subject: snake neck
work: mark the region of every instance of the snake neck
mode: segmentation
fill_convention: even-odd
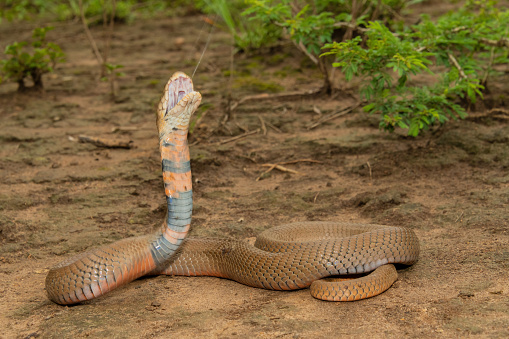
[[[193,90],[192,80],[185,74],[178,72],[173,75],[168,83],[158,108],[157,121],[160,140],[159,144],[160,148],[164,186],[167,205],[167,214],[160,231],[152,243],[151,252],[155,262],[159,266],[168,261],[181,244],[190,229],[192,210],[192,184],[189,149],[187,139],[189,120],[201,101],[201,95]]]

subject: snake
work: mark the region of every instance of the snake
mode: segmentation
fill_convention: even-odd
[[[50,269],[46,277],[45,288],[49,299],[58,304],[66,305],[78,303],[99,297],[142,276],[158,275],[211,276],[230,279],[249,286],[274,290],[291,290],[309,288],[312,296],[318,299],[330,301],[349,301],[365,299],[379,294],[390,288],[397,279],[397,272],[394,264],[411,265],[419,259],[419,241],[414,231],[406,227],[327,221],[311,221],[291,223],[271,228],[258,235],[254,245],[242,240],[226,238],[200,238],[186,237],[190,229],[193,201],[192,181],[189,148],[187,138],[191,116],[198,108],[202,99],[201,94],[193,89],[192,79],[183,72],[175,72],[167,83],[157,109],[157,126],[167,212],[161,227],[151,234],[125,239],[80,253],[67,259]]]

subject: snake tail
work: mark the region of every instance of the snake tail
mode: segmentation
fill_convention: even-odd
[[[193,276],[212,276],[230,279],[249,286],[275,290],[292,290],[310,287],[311,295],[318,299],[333,301],[350,301],[368,298],[379,294],[388,289],[398,279],[394,264],[411,265],[417,261],[419,254],[419,242],[413,230],[406,228],[381,225],[338,222],[309,221],[292,223],[271,228],[259,234],[254,246],[244,241],[232,239],[194,238],[187,238],[172,258],[164,267],[150,274],[159,274]],[[340,281],[326,281],[321,278],[364,274],[370,272],[367,276]]]

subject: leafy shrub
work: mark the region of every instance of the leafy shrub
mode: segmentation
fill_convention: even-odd
[[[489,0],[470,0],[460,10],[441,17],[434,23],[424,16],[421,23],[412,27],[411,30],[395,34],[379,22],[369,22],[365,34],[365,48],[362,37],[357,37],[346,42],[328,44],[323,47],[331,49],[323,55],[336,55],[337,61],[332,65],[341,69],[348,81],[355,76],[363,79],[360,89],[361,98],[369,103],[363,107],[366,112],[381,114],[380,127],[386,130],[393,131],[395,127],[407,129],[410,136],[417,136],[421,130],[437,124],[442,124],[449,119],[465,118],[466,114],[464,106],[457,103],[475,103],[478,98],[483,98],[483,92],[494,63],[509,63],[508,53],[509,41],[506,37],[509,25],[509,11],[502,12],[494,7],[494,2]],[[445,66],[445,71],[440,74],[440,80],[432,86],[426,87],[408,86],[410,76],[423,72],[430,72],[429,65]]]
[[[334,79],[328,79],[333,73],[328,70],[328,62],[323,57],[334,56],[333,66],[341,69],[348,81],[357,76],[361,81],[360,90],[361,99],[367,101],[363,110],[381,115],[380,127],[389,131],[399,128],[407,129],[410,136],[417,136],[421,130],[451,119],[464,118],[466,114],[465,107],[482,97],[489,75],[493,74],[493,64],[506,63],[508,58],[509,11],[498,10],[494,0],[470,0],[459,10],[440,17],[436,23],[423,15],[420,24],[409,27],[395,21],[407,2],[400,0],[367,1],[361,2],[350,0],[304,0],[300,1],[284,0],[246,0],[250,7],[243,13],[253,17],[267,25],[272,25],[282,30],[282,35],[290,38],[298,48],[317,64],[324,75],[326,87],[332,85]],[[422,87],[410,85],[408,81],[412,76],[424,72],[431,73],[430,66],[445,66],[445,71],[438,75],[439,80],[434,85]],[[325,53],[320,55],[320,50],[325,48]]]
[[[32,47],[32,54],[26,51],[29,42],[24,41],[20,42],[16,42],[6,47],[5,52],[10,58],[0,61],[1,71],[4,77],[18,82],[18,92],[27,89],[25,82],[26,78],[30,77],[33,82],[33,88],[42,90],[43,86],[42,75],[52,71],[57,62],[64,62],[64,54],[61,49],[57,44],[51,42],[47,42],[45,38],[47,33],[52,27],[37,28],[33,31],[31,47]]]

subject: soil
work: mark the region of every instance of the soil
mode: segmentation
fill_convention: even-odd
[[[55,73],[44,76],[45,92],[16,93],[16,84],[5,83],[0,86],[0,338],[157,337],[200,338],[264,338],[387,337],[452,338],[476,336],[490,338],[509,338],[509,121],[505,114],[488,114],[489,107],[508,108],[509,78],[508,68],[490,84],[489,106],[470,107],[471,117],[409,139],[402,131],[390,134],[378,130],[378,119],[357,110],[308,130],[307,126],[322,116],[356,103],[355,87],[343,82],[337,95],[247,102],[240,105],[223,125],[229,90],[235,100],[256,93],[310,90],[322,85],[321,73],[289,44],[251,54],[235,54],[233,78],[230,74],[231,38],[219,29],[213,31],[209,47],[194,77],[195,88],[204,95],[190,137],[195,201],[191,235],[251,239],[263,230],[282,223],[311,220],[340,220],[412,227],[420,239],[421,257],[415,265],[399,270],[399,279],[388,291],[376,297],[356,302],[337,303],[314,300],[307,290],[282,292],[251,288],[229,280],[207,277],[148,277],[133,282],[101,298],[70,307],[58,306],[47,299],[43,285],[48,269],[71,255],[120,239],[150,233],[160,226],[165,209],[154,111],[166,81],[177,69],[192,75],[208,35],[199,16],[177,16],[139,20],[130,25],[116,25],[111,54],[112,62],[122,64],[125,75],[115,81],[119,92],[112,100],[109,83],[98,81],[99,69],[79,23],[59,23],[47,37],[63,47],[68,61],[58,66]],[[13,41],[28,39],[37,22],[0,25],[0,50]],[[103,148],[77,141],[81,135],[133,142],[130,149]],[[282,165],[299,173],[283,172],[263,165],[304,159],[316,160]],[[258,133],[225,144],[228,138],[258,129]],[[91,30],[100,43],[103,29],[97,26]],[[261,131],[262,119],[268,132]]]

